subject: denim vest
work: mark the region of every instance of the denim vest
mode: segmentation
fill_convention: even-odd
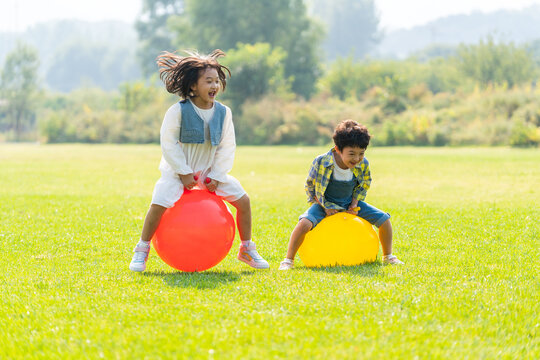
[[[181,109],[181,120],[180,137],[179,139],[181,143],[191,143],[202,144],[205,142],[204,133],[204,120],[200,118],[191,102],[187,100],[183,100],[179,102]],[[226,112],[225,106],[216,101],[214,103],[215,111],[208,125],[209,126],[210,138],[212,146],[216,146],[220,143]]]

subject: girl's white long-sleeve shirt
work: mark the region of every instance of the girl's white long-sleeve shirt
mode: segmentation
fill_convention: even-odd
[[[159,168],[163,175],[171,175],[175,176],[193,173],[197,175],[202,174],[217,181],[222,182],[226,182],[226,176],[232,168],[234,160],[236,146],[234,128],[232,120],[232,113],[229,107],[226,106],[226,113],[223,125],[221,140],[218,146],[213,147],[207,135],[205,135],[205,142],[201,144],[181,143],[179,140],[180,136],[181,118],[181,105],[177,103],[169,108],[164,117],[160,132],[160,140],[162,152],[162,157],[160,163]],[[205,118],[205,134],[208,133],[207,129],[208,125]]]

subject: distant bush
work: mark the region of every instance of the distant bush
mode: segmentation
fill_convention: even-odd
[[[159,143],[159,131],[164,113],[174,101],[163,90],[139,82],[123,84],[118,93],[105,92],[98,89],[81,89],[66,95],[51,95],[44,102],[46,106],[39,119],[40,134],[43,140],[51,143],[72,142],[97,143]]]
[[[241,115],[236,117],[235,126],[238,142],[248,144],[261,145],[286,144],[321,145],[329,142],[332,131],[332,126],[320,116],[318,112],[306,102],[290,102],[274,97],[266,97],[256,102],[249,102],[245,104]]]
[[[490,87],[470,93],[441,93],[433,95],[423,86],[409,88],[408,101],[414,100],[414,106],[410,102],[405,109],[398,113],[389,110],[379,87],[375,87],[366,92],[361,100],[351,98],[344,100],[322,94],[307,102],[286,100],[273,97],[264,97],[260,101],[246,103],[242,114],[234,118],[239,143],[250,144],[324,144],[331,143],[331,135],[335,126],[339,121],[350,118],[368,126],[373,136],[373,144],[380,146],[445,146],[486,145],[539,146],[538,135],[540,127],[540,107],[537,100],[540,94],[531,92],[529,88]]]
[[[540,146],[540,90],[527,77],[535,77],[528,61],[523,62],[523,69],[515,69],[526,54],[522,48],[488,41],[472,46],[459,48],[456,53],[422,62],[412,58],[404,61],[370,60],[356,62],[349,58],[337,59],[318,83],[319,92],[308,101],[296,97],[290,90],[291,79],[285,79],[282,61],[285,55],[281,48],[262,43],[251,45],[238,44],[223,61],[234,71],[226,92],[220,95],[220,100],[232,108],[238,144],[268,145],[279,144],[323,145],[331,143],[331,135],[336,124],[345,119],[353,119],[367,126],[373,136],[373,144],[381,146],[448,146],[481,145]],[[48,142],[74,142],[157,143],[163,114],[178,98],[170,95],[161,87],[138,82],[124,83],[116,93],[93,89],[81,89],[68,94],[46,94],[38,112],[41,137]],[[494,81],[484,81],[467,68],[473,59],[490,61],[483,65],[493,67],[498,59],[504,63]]]
[[[511,134],[509,141],[510,145],[516,147],[525,147],[538,146],[540,143],[540,128],[539,128],[531,123],[522,120],[518,120],[513,123]]]
[[[401,105],[391,102],[385,89],[376,86],[366,91],[359,100],[355,97],[342,100],[323,92],[309,101],[291,99],[287,96],[267,95],[245,102],[240,111],[234,112],[233,116],[238,144],[269,145],[282,144],[322,145],[331,143],[331,135],[336,124],[345,119],[353,119],[367,126],[373,136],[373,144],[379,146],[398,146],[403,145],[422,146],[503,145],[535,147],[540,145],[540,106],[538,102],[540,91],[534,93],[529,87],[508,89],[504,86],[489,86],[483,90],[478,89],[469,93],[443,93],[433,94],[423,83],[408,88],[404,96],[399,98],[404,107],[399,111],[388,107]],[[169,95],[162,89],[138,83],[125,84],[118,93],[108,93],[93,89],[80,90],[68,95],[50,95],[43,100],[43,110],[38,113],[39,128],[42,140],[50,142],[125,143],[158,143],[160,127],[165,110],[179,98]]]

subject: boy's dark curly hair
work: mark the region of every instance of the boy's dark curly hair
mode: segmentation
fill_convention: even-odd
[[[191,90],[191,86],[197,82],[200,74],[204,70],[208,68],[213,68],[217,70],[220,81],[222,85],[222,89],[225,90],[226,84],[226,75],[224,69],[231,76],[230,70],[225,66],[220,64],[216,59],[226,55],[222,50],[216,49],[206,57],[195,52],[185,51],[189,56],[180,56],[174,53],[164,52],[157,57],[157,64],[159,68],[160,79],[164,82],[166,88],[169,93],[176,94],[185,99],[192,96]]]
[[[346,147],[358,147],[364,149],[368,147],[371,136],[365,126],[361,125],[355,121],[349,119],[343,121],[336,126],[333,137],[334,142],[340,152]]]

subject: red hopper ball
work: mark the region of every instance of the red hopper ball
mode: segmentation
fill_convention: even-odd
[[[157,230],[152,240],[154,248],[159,257],[166,263],[176,269],[187,272],[203,271],[216,265],[223,260],[230,250],[235,236],[235,223],[231,213],[223,201],[216,195],[206,190],[184,190],[182,197],[172,208],[167,209],[162,217]]]

